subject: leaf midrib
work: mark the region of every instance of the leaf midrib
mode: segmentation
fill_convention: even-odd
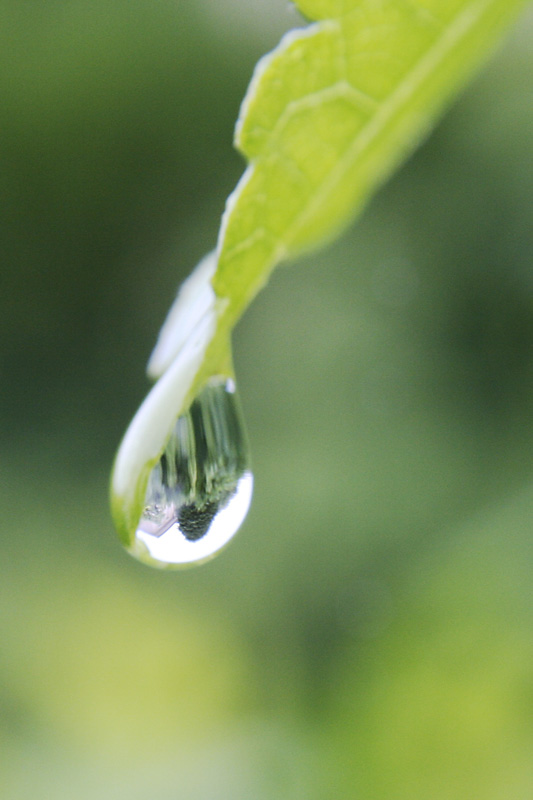
[[[320,208],[323,203],[341,181],[344,174],[367,148],[369,148],[396,115],[400,115],[403,109],[427,79],[433,77],[437,68],[464,39],[493,4],[493,0],[478,0],[460,11],[443,29],[442,33],[424,55],[408,73],[388,99],[384,101],[357,135],[352,144],[322,183],[309,202],[288,228],[277,250],[277,260],[283,260],[291,251],[291,242],[306,223]]]

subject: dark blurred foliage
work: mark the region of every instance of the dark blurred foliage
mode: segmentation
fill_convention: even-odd
[[[46,3],[2,0],[0,169],[2,514],[3,574],[0,591],[0,788],[4,798],[272,798],[452,799],[530,797],[533,787],[531,560],[533,332],[533,89],[530,15],[421,148],[341,240],[304,261],[278,270],[234,335],[236,368],[253,449],[257,490],[249,520],[229,550],[204,568],[170,575],[151,571],[122,554],[107,513],[107,480],[116,445],[147,388],[143,367],[178,284],[215,242],[223,205],[244,167],[231,145],[233,126],[253,65],[299,17],[282,2],[257,0],[243,17],[237,3],[56,0]]]

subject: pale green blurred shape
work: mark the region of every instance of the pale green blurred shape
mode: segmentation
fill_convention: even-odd
[[[508,500],[502,509],[485,511],[449,533],[430,554],[413,556],[410,579],[403,588],[395,616],[379,640],[346,654],[335,677],[327,745],[336,764],[335,792],[341,797],[458,799],[472,796],[495,800],[530,796],[533,791],[533,671],[531,571],[531,519],[533,492],[530,487]]]
[[[39,487],[26,483],[37,505],[20,519],[11,519],[6,554],[10,568],[1,586],[0,639],[2,643],[2,727],[0,731],[0,789],[3,798],[24,798],[29,796],[80,797],[237,797],[307,797],[312,790],[315,769],[308,735],[296,719],[276,719],[258,703],[257,670],[248,644],[233,618],[211,600],[172,597],[134,575],[111,569],[76,545],[65,550],[56,538],[58,534],[67,541],[75,529],[87,538],[102,521],[99,512],[60,520],[55,530],[48,530],[39,513]],[[40,532],[42,540],[26,543],[27,530]],[[14,495],[1,496],[6,507]]]

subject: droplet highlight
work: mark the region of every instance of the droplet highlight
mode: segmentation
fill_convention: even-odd
[[[218,378],[210,381],[194,400],[187,412],[178,418],[160,460],[152,470],[148,481],[144,507],[130,552],[140,560],[155,566],[172,568],[202,562],[212,557],[228,543],[239,529],[250,506],[253,484],[246,431],[234,383],[231,379]]]

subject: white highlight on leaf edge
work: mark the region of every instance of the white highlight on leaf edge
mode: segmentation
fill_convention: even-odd
[[[213,251],[201,260],[193,272],[183,283],[174,302],[169,311],[159,334],[157,342],[148,362],[147,373],[153,379],[159,378],[169,367],[180,351],[185,345],[194,330],[202,318],[209,314],[214,314],[216,301],[216,296],[211,285],[211,280],[215,272],[217,264],[217,253]]]
[[[206,350],[215,333],[217,317],[214,308],[208,308],[192,331],[188,331],[187,338],[174,360],[146,397],[133,419],[119,447],[112,478],[112,491],[114,495],[124,499],[126,503],[135,497],[139,479],[147,464],[156,460],[164,448],[173,425],[180,412],[197,373],[202,365]]]

